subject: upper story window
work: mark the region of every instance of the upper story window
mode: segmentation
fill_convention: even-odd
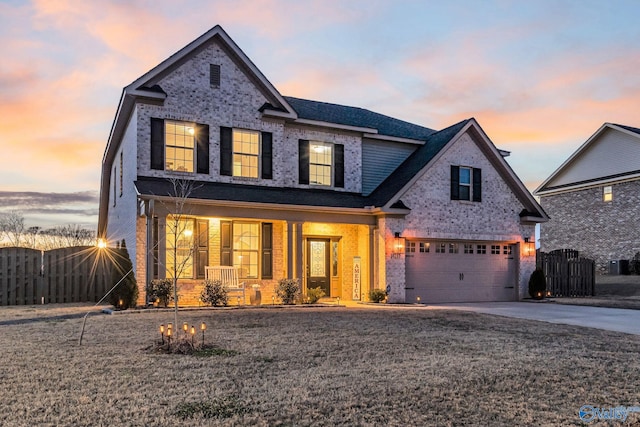
[[[331,186],[332,182],[333,146],[334,145],[320,142],[310,142],[309,161],[309,183],[315,185],[320,185]]]
[[[315,141],[301,140],[299,142],[299,180],[300,184],[306,184],[344,188],[344,145]]]
[[[258,178],[259,143],[260,133],[253,131],[239,130],[233,129],[233,176],[237,176],[253,178]]]
[[[227,127],[220,127],[220,174],[228,176],[252,178],[272,179],[272,133],[249,130],[236,129]]]
[[[477,202],[481,202],[482,178],[481,169],[461,166],[457,166],[451,165],[451,200],[465,200]]]
[[[188,173],[196,173],[209,174],[209,126],[190,122],[151,118],[151,169]]]
[[[603,189],[603,201],[606,202],[611,202],[613,199],[612,186],[604,186]]]
[[[165,121],[165,170],[169,171],[190,172],[194,172],[195,146],[195,124],[191,123],[170,121]]]

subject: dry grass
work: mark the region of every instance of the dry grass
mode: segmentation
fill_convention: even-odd
[[[180,313],[180,320],[196,324],[203,320],[208,324],[206,339],[220,350],[199,356],[154,353],[146,350],[158,338],[157,325],[171,321],[172,313],[121,314],[90,317],[81,348],[77,344],[82,319],[36,322],[20,325],[4,325],[0,337],[4,365],[0,371],[0,426],[72,426],[279,425],[471,425],[494,426],[535,425],[583,425],[576,412],[584,404],[599,406],[638,405],[640,384],[640,337],[590,329],[468,313],[421,309],[306,308],[300,309],[217,310]],[[631,414],[627,424],[640,421],[640,414]]]

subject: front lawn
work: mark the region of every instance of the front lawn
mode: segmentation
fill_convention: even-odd
[[[545,425],[583,425],[577,414],[580,407],[587,404],[598,407],[640,406],[640,337],[604,331],[463,312],[402,308],[371,309],[357,308],[266,309],[181,311],[179,320],[198,326],[202,320],[208,324],[205,339],[217,347],[198,356],[156,353],[147,349],[161,338],[157,327],[174,319],[171,312],[95,316],[88,318],[82,346],[77,346],[82,319],[56,320],[1,326],[0,343],[2,350],[0,425],[23,426],[82,426],[115,425],[137,426],[276,425],[416,425],[480,425],[484,426]],[[640,414],[630,414],[628,422],[640,422]]]

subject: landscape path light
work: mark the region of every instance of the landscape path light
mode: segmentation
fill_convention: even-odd
[[[168,349],[170,349],[171,343],[172,330],[173,329],[169,328],[167,330],[168,345]]]
[[[196,327],[192,325],[190,330],[191,336],[191,342],[193,348],[194,346],[194,337],[196,332],[195,328]]]
[[[183,324],[183,330],[185,334],[185,337],[188,333],[188,324],[189,323],[185,322]]]
[[[161,344],[164,345],[164,341],[165,325],[163,324],[160,325],[161,340]]]
[[[200,326],[200,328],[202,332],[202,344],[204,347],[204,336],[206,328],[206,323],[203,321]]]

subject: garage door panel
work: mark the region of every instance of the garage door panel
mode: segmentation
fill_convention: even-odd
[[[457,242],[458,253],[449,253],[449,241],[445,244],[446,253],[436,253],[435,249],[439,241],[422,241],[430,244],[421,246],[419,242],[413,243],[414,252],[408,252],[406,259],[406,302],[415,302],[418,296],[423,303],[489,301],[508,301],[516,299],[515,290],[515,258],[511,254],[512,248],[503,243],[469,242]],[[465,244],[470,246],[474,253],[464,253]],[[487,253],[477,253],[478,244],[484,248]],[[429,247],[430,252],[419,252],[421,247]],[[490,253],[496,252],[499,247],[499,253]]]

